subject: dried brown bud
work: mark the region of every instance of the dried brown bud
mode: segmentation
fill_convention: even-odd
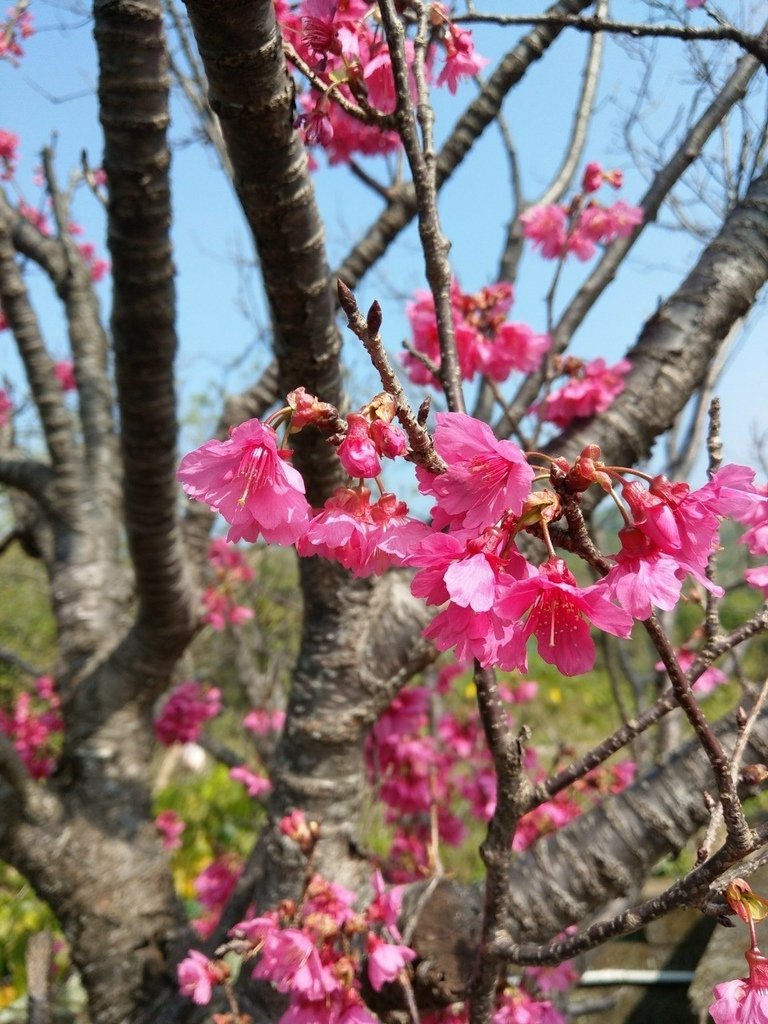
[[[417,414],[417,421],[420,426],[424,426],[428,417],[431,404],[431,396],[426,396],[420,405]]]
[[[381,327],[383,316],[381,307],[377,300],[374,300],[368,312],[367,319],[367,325],[369,333],[372,337],[378,335]]]
[[[337,279],[337,291],[340,305],[347,316],[351,317],[358,312],[357,304],[353,293],[341,279]]]
[[[759,763],[743,765],[740,775],[742,782],[749,786],[758,786],[765,782],[768,778],[768,768],[765,764]]]

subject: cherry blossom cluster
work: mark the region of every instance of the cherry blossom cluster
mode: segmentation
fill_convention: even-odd
[[[0,181],[9,181],[14,178],[18,159],[19,137],[14,133],[0,128]],[[104,279],[111,269],[110,262],[100,257],[94,244],[86,241],[77,242],[78,249],[89,270],[91,279],[96,283]],[[28,220],[42,234],[48,237],[52,235],[52,229],[45,211],[32,205],[22,198],[17,203],[18,212]],[[97,187],[106,181],[102,170],[88,172],[87,176],[92,187]],[[68,233],[74,238],[83,235],[83,227],[72,220],[67,226]],[[42,172],[39,168],[35,176],[35,184],[43,186],[45,181]],[[6,322],[0,329],[7,326]],[[51,205],[48,199],[47,206]]]
[[[9,713],[0,709],[0,731],[10,738],[17,753],[33,778],[42,779],[49,777],[56,765],[55,737],[63,731],[63,723],[59,711],[60,704],[52,676],[41,676],[34,683],[34,693],[23,691],[17,695],[13,708]]]
[[[514,442],[497,439],[487,424],[462,413],[437,414],[433,445],[446,470],[437,474],[417,465],[419,491],[434,499],[430,526],[409,517],[406,504],[386,492],[374,503],[363,479],[381,472],[381,455],[408,455],[402,435],[389,419],[394,402],[380,395],[345,423],[336,411],[299,388],[271,421],[286,425],[286,436],[314,423],[334,446],[352,480],[329,498],[322,509],[310,509],[301,476],[289,463],[290,450],[278,447],[274,426],[253,419],[233,429],[227,441],[211,440],[183,458],[178,475],[188,496],[207,502],[231,524],[227,539],[295,544],[300,556],[321,555],[364,577],[395,565],[414,567],[412,593],[440,610],[424,632],[440,651],[455,649],[457,660],[527,672],[527,641],[534,635],[540,656],[565,675],[579,675],[593,668],[596,653],[589,626],[627,639],[635,619],[646,619],[654,608],[674,608],[688,575],[715,593],[722,593],[706,576],[707,562],[716,545],[721,517],[732,515],[756,522],[754,530],[761,529],[767,505],[764,493],[753,485],[754,472],[742,466],[724,466],[706,486],[694,491],[688,484],[603,464],[597,446],[587,446],[573,465],[558,457],[535,469]],[[621,546],[596,584],[580,586],[567,562],[554,551],[558,530],[570,532],[582,493],[594,485],[609,493],[622,513]],[[548,556],[540,565],[531,564],[516,545],[522,531],[532,532],[545,544]]]
[[[631,368],[629,360],[623,359],[609,367],[601,357],[586,363],[572,355],[564,359],[558,356],[554,362],[555,372],[568,377],[567,382],[549,394],[541,401],[533,406],[530,411],[538,416],[540,420],[553,423],[562,429],[567,428],[576,419],[589,418],[608,409],[614,400],[625,388],[624,378]]]
[[[371,155],[388,153],[400,147],[399,136],[393,131],[384,129],[378,124],[381,116],[395,110],[395,89],[389,52],[376,16],[376,7],[358,0],[305,0],[294,7],[280,0],[276,4],[277,17],[284,36],[310,74],[313,88],[300,96],[301,113],[297,123],[307,144],[323,147],[332,165],[347,162],[356,154]],[[428,78],[433,78],[436,51],[442,52],[443,62],[436,79],[436,86],[446,86],[453,94],[461,79],[476,75],[488,62],[475,52],[471,33],[453,25],[443,5],[434,2],[430,9],[432,32],[426,63]],[[335,97],[346,99],[359,113],[357,117],[343,109]],[[409,64],[413,59],[413,43],[409,38],[406,42]]]
[[[607,207],[592,197],[604,181],[617,189],[623,185],[623,174],[620,170],[604,171],[598,163],[592,162],[586,166],[580,191],[567,206],[553,204],[531,207],[522,214],[523,233],[546,259],[564,259],[570,252],[583,262],[595,255],[597,244],[607,244],[619,238],[627,238],[643,220],[643,209],[619,200]]]
[[[463,292],[454,279],[451,286],[451,299],[459,367],[462,379],[472,381],[477,373],[499,382],[506,380],[512,372],[529,373],[537,370],[551,345],[549,335],[535,333],[526,324],[509,322],[507,316],[513,303],[513,289],[511,284],[501,282],[484,288],[473,294]],[[441,386],[434,373],[442,362],[433,295],[428,291],[417,291],[407,310],[413,337],[413,351],[403,355],[403,363],[410,378],[414,383]]]
[[[154,722],[155,737],[163,744],[169,746],[175,743],[188,743],[197,741],[204,724],[219,713],[221,709],[221,694],[219,689],[214,687],[205,687],[199,682],[190,680],[175,687],[167,697]]]
[[[208,561],[216,580],[215,584],[205,587],[203,593],[204,621],[216,631],[222,631],[228,625],[240,625],[254,617],[252,609],[236,602],[235,594],[242,584],[252,581],[254,577],[253,569],[248,565],[240,551],[222,539],[216,539],[211,543],[208,553]]]
[[[245,965],[255,960],[252,977],[266,981],[290,998],[288,1007],[280,1019],[282,1024],[376,1024],[377,1019],[365,1006],[360,990],[365,980],[377,993],[387,984],[398,983],[407,964],[415,958],[415,952],[403,943],[397,925],[402,899],[401,889],[387,889],[379,872],[372,877],[373,899],[360,911],[357,894],[316,874],[310,875],[300,902],[284,900],[276,910],[247,918],[230,929],[230,940],[217,953],[236,953]],[[200,1006],[210,1003],[215,985],[226,984],[230,972],[223,959],[210,960],[195,949],[178,966],[179,989]],[[318,833],[317,825],[307,821],[301,812],[295,811],[281,823],[281,830],[309,855]]]
[[[0,60],[6,59],[15,64],[25,54],[20,41],[30,38],[34,33],[33,17],[26,9],[28,5],[28,0],[19,0],[16,4],[7,10],[5,19],[0,21]]]
[[[440,671],[433,693],[426,687],[410,687],[400,692],[378,719],[367,739],[366,758],[369,779],[385,809],[385,820],[392,828],[392,844],[385,862],[386,877],[397,882],[411,882],[434,873],[436,852],[431,846],[436,837],[442,844],[457,847],[468,838],[467,821],[471,818],[486,824],[495,810],[497,778],[477,715],[441,706],[435,699],[450,694],[452,678],[467,672],[470,666],[453,664]],[[566,825],[607,794],[620,792],[634,780],[635,763],[626,761],[597,769],[521,817],[513,842],[514,850],[525,850],[540,837]],[[509,705],[534,700],[539,689],[536,682],[528,679],[513,688],[501,682],[500,695]],[[525,751],[525,766],[534,782],[542,781],[548,773],[539,765],[536,753],[529,748]]]

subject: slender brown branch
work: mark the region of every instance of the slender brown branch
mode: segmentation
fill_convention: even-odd
[[[527,801],[530,785],[523,771],[523,756],[529,733],[525,729],[515,739],[511,734],[506,710],[499,694],[495,670],[483,669],[476,662],[474,675],[479,713],[488,746],[492,756],[496,775],[496,806],[489,822],[486,837],[479,850],[486,870],[483,918],[473,974],[467,986],[471,1024],[489,1024],[492,1017],[499,978],[499,964],[497,958],[488,954],[508,917],[510,905],[509,870],[513,855],[512,842],[522,810]]]
[[[761,847],[768,839],[768,825],[764,824],[756,829],[746,850],[729,842],[711,858],[675,883],[659,896],[636,905],[607,921],[601,921],[572,936],[547,944],[533,944],[517,943],[508,938],[500,938],[491,950],[494,954],[505,961],[520,964],[556,964],[600,945],[612,938],[631,933],[678,907],[694,905],[705,901],[711,885],[727,870]]]
[[[762,36],[754,35],[722,22],[715,27],[697,27],[688,25],[656,24],[618,21],[597,16],[587,17],[560,14],[512,15],[485,14],[477,12],[459,16],[455,20],[462,23],[479,23],[505,26],[526,24],[567,27],[592,34],[603,32],[637,38],[651,37],[658,38],[673,38],[685,41],[728,41],[735,42],[764,65],[768,66],[768,44]]]
[[[445,464],[435,450],[430,434],[413,411],[402,386],[390,362],[379,332],[382,316],[379,304],[374,302],[366,320],[360,312],[352,292],[339,279],[338,286],[339,302],[347,318],[349,328],[360,339],[380,377],[383,389],[395,399],[398,417],[408,435],[413,460],[433,473],[445,472]]]
[[[429,101],[425,76],[417,80],[418,98],[417,114],[422,136],[420,143],[411,105],[409,67],[404,46],[405,32],[393,0],[381,0],[380,10],[391,57],[396,96],[396,125],[411,169],[419,230],[427,277],[434,299],[437,327],[441,351],[440,378],[449,409],[456,411],[464,411],[451,300],[451,271],[448,259],[449,243],[442,231],[437,206],[436,161],[432,131],[434,113]]]
[[[729,839],[735,850],[747,850],[753,842],[753,834],[745,818],[731,770],[731,760],[710,725],[693,693],[685,673],[681,671],[672,646],[656,616],[652,616],[644,622],[644,626],[667,670],[678,703],[682,707],[710,762],[717,786]]]

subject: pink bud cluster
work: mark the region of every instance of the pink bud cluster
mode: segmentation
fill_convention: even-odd
[[[508,322],[507,317],[513,301],[513,289],[510,284],[500,283],[486,287],[474,294],[464,293],[454,279],[451,288],[451,302],[454,320],[457,352],[461,375],[464,380],[472,380],[478,373],[499,382],[506,380],[513,371],[528,373],[538,369],[551,344],[549,336],[537,334],[525,324]],[[433,296],[431,292],[417,291],[413,302],[408,304],[407,311],[413,335],[413,348],[418,355],[408,352],[403,357],[403,363],[413,383],[439,385],[432,368],[439,368],[441,356]]]
[[[557,205],[533,206],[522,214],[523,233],[546,259],[561,259],[572,252],[579,260],[586,261],[595,254],[597,244],[607,244],[619,238],[628,238],[644,218],[643,209],[620,200],[607,207],[590,197],[604,181],[616,189],[623,185],[623,175],[619,170],[604,171],[598,163],[588,163],[584,173],[581,190],[568,206]]]
[[[368,156],[387,153],[399,148],[399,137],[394,131],[382,129],[377,123],[376,114],[389,114],[395,109],[395,87],[388,48],[380,29],[375,8],[359,0],[303,0],[294,8],[281,0],[276,5],[277,17],[285,38],[324,88],[314,87],[300,97],[301,112],[297,122],[307,144],[323,147],[332,164],[347,162],[357,153]],[[478,73],[487,62],[475,52],[471,33],[454,25],[442,4],[433,3],[431,9],[432,30],[426,65],[428,77],[432,79],[436,49],[442,51],[444,62],[435,83],[455,92],[460,81]],[[355,104],[364,114],[361,118],[354,117],[333,100],[336,93]],[[413,42],[406,38],[406,48],[409,64],[414,60]]]
[[[175,687],[167,698],[155,720],[154,729],[156,738],[165,745],[193,742],[198,739],[203,725],[221,711],[221,694],[218,688],[207,688],[197,681],[188,681]]]
[[[42,779],[51,775],[56,765],[54,738],[63,730],[63,723],[59,713],[60,704],[53,679],[43,675],[36,680],[33,694],[25,690],[17,695],[13,709],[9,713],[0,709],[0,731],[10,739],[17,753],[33,778]]]
[[[415,952],[401,942],[397,924],[401,900],[400,890],[387,890],[379,873],[373,876],[374,897],[362,911],[354,909],[358,901],[356,894],[315,874],[309,878],[300,905],[286,899],[277,910],[245,919],[230,931],[231,940],[222,950],[236,952],[246,960],[256,959],[253,977],[268,982],[289,998],[288,1007],[280,1019],[281,1024],[376,1024],[377,1018],[366,1008],[360,991],[364,976],[375,991],[398,981],[407,964],[415,958]],[[227,978],[222,961],[211,961],[193,949],[177,968],[181,991],[201,1006],[210,1002],[213,986]]]

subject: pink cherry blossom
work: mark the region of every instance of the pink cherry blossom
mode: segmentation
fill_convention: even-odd
[[[405,945],[383,943],[373,935],[369,935],[368,956],[368,976],[374,990],[380,991],[384,984],[395,980],[405,965],[416,957],[416,952]]]
[[[768,961],[757,948],[748,950],[745,954],[749,967],[749,977],[726,982],[715,986],[714,991],[715,1001],[709,1008],[709,1012],[715,1024],[768,1024]]]
[[[267,735],[271,732],[277,732],[282,729],[285,721],[285,711],[278,709],[273,710],[263,709],[254,709],[248,713],[243,721],[243,726],[258,736],[263,736]]]
[[[543,993],[554,992],[565,992],[578,981],[579,975],[571,961],[565,961],[557,966],[527,967],[525,971],[525,976],[533,980],[539,992]]]
[[[597,242],[607,244],[619,238],[628,238],[637,226],[643,222],[644,212],[641,207],[631,205],[622,200],[618,200],[607,208],[594,203],[583,211],[579,219],[578,230]]]
[[[338,33],[334,20],[338,4],[336,0],[305,0],[304,7],[304,15],[301,20],[302,26],[302,37],[309,50],[320,57],[330,54],[341,55],[341,48]]]
[[[501,601],[499,612],[511,621],[519,620],[527,609],[529,614],[524,627],[501,652],[501,667],[526,669],[525,642],[533,633],[537,636],[539,654],[547,662],[553,664],[565,675],[577,675],[588,671],[594,666],[595,650],[587,619],[604,632],[627,638],[632,630],[632,617],[609,601],[607,588],[601,583],[581,589],[564,561],[559,558],[551,558],[542,564],[538,576],[512,584]]]
[[[709,667],[703,671],[693,683],[693,687],[699,695],[705,695],[710,693],[728,680],[727,674],[715,667]],[[683,672],[687,673],[697,658],[697,653],[688,648],[684,647],[675,652],[678,663]],[[655,664],[656,671],[665,672],[664,663],[660,661]]]
[[[261,535],[268,543],[291,545],[305,532],[309,522],[309,506],[304,496],[305,488],[302,476],[285,461],[290,453],[278,449],[274,430],[253,418],[232,429],[227,441],[211,440],[183,458],[177,474],[188,496],[207,503],[222,514],[231,525],[227,535],[229,541],[245,540],[254,541]]]
[[[489,63],[488,59],[481,56],[475,52],[471,32],[459,28],[449,22],[443,38],[446,56],[444,66],[437,80],[437,86],[446,85],[451,93],[455,94],[460,80],[465,77],[474,77]]]
[[[651,616],[654,606],[666,610],[674,609],[679,599],[685,571],[677,560],[664,552],[648,537],[635,527],[626,527],[619,531],[622,546],[620,551],[615,557],[616,565],[604,578],[604,583],[618,603],[636,619],[643,620]]]
[[[587,193],[597,191],[601,185],[603,180],[603,171],[601,165],[596,162],[591,162],[586,165],[583,175],[582,182],[582,190]]]
[[[253,972],[253,977],[270,981],[279,991],[297,993],[309,1001],[320,1001],[339,988],[339,984],[328,969],[322,965],[317,949],[311,938],[302,931],[292,928],[273,931],[267,936],[260,959]]]
[[[27,219],[42,234],[47,236],[50,235],[50,226],[46,214],[41,210],[35,208],[23,200],[18,203],[18,210],[19,214]]]
[[[746,570],[744,575],[748,584],[754,588],[762,590],[764,598],[768,599],[768,566],[760,566],[762,567],[751,568]]]
[[[470,530],[480,529],[495,522],[508,512],[519,514],[530,492],[534,473],[521,450],[510,440],[497,440],[488,424],[462,413],[441,413],[436,416],[435,448],[447,465],[447,471],[439,476],[420,475],[420,491],[437,497],[437,504],[433,512],[437,529],[448,524]]]
[[[204,954],[196,950],[188,950],[188,956],[179,963],[177,969],[177,977],[181,994],[191,998],[198,1005],[206,1005],[210,1002],[212,995],[212,987],[220,979],[213,965]]]
[[[524,212],[520,217],[523,227],[523,235],[532,241],[533,245],[540,248],[542,256],[547,259],[556,259],[562,256],[565,248],[567,231],[567,213],[562,207],[555,205],[547,206],[535,206]]]
[[[580,418],[588,418],[607,409],[613,401],[625,388],[624,377],[631,368],[631,363],[627,360],[621,360],[609,368],[601,357],[586,364],[582,364],[568,383],[548,396],[532,410],[537,413],[540,419],[555,423],[558,427],[565,428],[574,420]]]
[[[233,890],[241,871],[241,866],[234,856],[222,856],[211,861],[195,878],[193,884],[198,901],[209,911],[217,911],[221,909],[229,897]]]
[[[504,323],[499,327],[492,344],[485,345],[481,350],[481,369],[498,382],[507,378],[511,370],[528,373],[538,370],[546,353],[551,347],[551,338],[546,334],[537,334],[527,325],[520,323]]]
[[[217,631],[223,631],[228,624],[237,626],[249,621],[255,616],[251,608],[236,604],[229,593],[224,590],[213,587],[207,587],[203,592],[202,600],[203,604],[203,621]]]
[[[0,731],[10,738],[16,752],[33,778],[38,779],[47,778],[53,772],[56,762],[51,743],[51,737],[62,730],[63,726],[58,710],[59,706],[58,696],[52,692],[49,697],[41,684],[45,676],[36,682],[37,694],[48,706],[41,709],[30,692],[24,691],[17,695],[13,708],[9,713],[0,709]]]
[[[381,465],[376,447],[370,436],[369,422],[362,414],[352,413],[347,416],[348,431],[344,440],[338,448],[338,455],[344,469],[350,476],[359,478],[376,477],[381,473]]]

